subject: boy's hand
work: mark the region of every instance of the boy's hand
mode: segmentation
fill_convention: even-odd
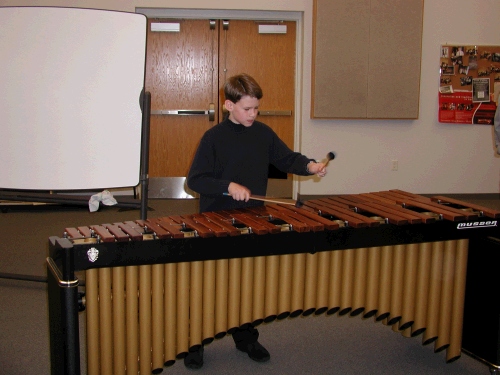
[[[242,185],[232,182],[231,182],[228,187],[228,192],[230,196],[232,196],[234,200],[239,201],[243,201],[247,202],[250,198],[251,192],[249,189]]]
[[[319,177],[323,177],[325,176],[327,172],[325,163],[316,163],[311,161],[307,166],[307,171],[311,174],[315,174],[319,176]]]

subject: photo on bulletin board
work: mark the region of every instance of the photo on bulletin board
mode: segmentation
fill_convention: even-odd
[[[488,78],[476,78],[472,80],[472,99],[473,103],[477,103],[488,102],[490,101],[489,95],[490,79]]]
[[[439,99],[439,122],[445,123],[468,124],[479,124],[492,125],[500,89],[500,46],[489,46],[467,45],[442,45],[440,51],[440,82],[438,95]]]

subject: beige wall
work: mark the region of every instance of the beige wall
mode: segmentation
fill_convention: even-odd
[[[418,193],[498,193],[500,158],[495,151],[492,126],[479,125],[460,125],[440,124],[437,120],[437,92],[439,84],[439,46],[444,43],[465,44],[500,45],[500,23],[497,18],[500,13],[500,2],[496,0],[457,1],[453,0],[425,1],[424,20],[420,106],[419,120],[310,120],[312,11],[312,0],[255,0],[251,2],[235,0],[219,0],[211,2],[204,0],[162,1],[130,0],[79,1],[73,0],[70,4],[79,7],[120,10],[133,12],[137,8],[150,7],[182,9],[238,10],[263,11],[286,11],[303,12],[299,32],[300,54],[297,75],[297,104],[297,127],[298,141],[295,148],[313,158],[322,158],[330,151],[335,151],[338,157],[330,164],[328,176],[320,181],[313,178],[302,179],[296,185],[296,192],[303,194],[329,194],[356,193],[397,188]],[[0,0],[0,6],[32,5],[49,6],[68,6],[66,1],[10,1]],[[391,171],[392,160],[398,160],[399,171]]]

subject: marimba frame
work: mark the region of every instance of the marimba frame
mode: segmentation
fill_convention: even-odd
[[[496,226],[474,226],[472,221],[470,229],[457,230],[460,221],[438,220],[432,224],[407,224],[403,225],[385,224],[357,227],[346,226],[335,230],[311,231],[283,231],[276,234],[261,235],[252,233],[237,236],[173,238],[155,239],[149,235],[146,241],[126,241],[104,242],[83,241],[76,244],[67,238],[51,237],[49,241],[50,255],[47,262],[50,282],[49,294],[51,322],[55,320],[63,322],[62,325],[55,324],[51,329],[51,351],[53,355],[53,373],[79,374],[79,354],[78,331],[78,281],[75,277],[75,271],[111,268],[143,266],[153,267],[157,264],[166,264],[214,262],[233,259],[243,261],[247,258],[253,258],[279,256],[336,253],[331,250],[364,249],[457,240],[495,235],[499,232]],[[307,315],[316,311],[314,309],[290,313]],[[403,322],[399,330],[407,330],[409,323]],[[99,255],[91,259],[89,251]],[[489,220],[481,218],[478,222]]]

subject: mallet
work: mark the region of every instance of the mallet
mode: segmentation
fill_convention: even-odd
[[[290,199],[269,198],[262,196],[255,195],[251,195],[248,199],[262,201],[272,203],[283,204],[292,205],[296,207],[297,208],[303,207],[303,203],[300,201],[294,201]],[[226,196],[231,196],[231,194],[227,193],[222,194]]]
[[[329,152],[327,155],[327,159],[325,163],[324,163],[326,168],[327,164],[328,166],[329,161],[334,159],[336,155],[335,154],[334,152]]]

